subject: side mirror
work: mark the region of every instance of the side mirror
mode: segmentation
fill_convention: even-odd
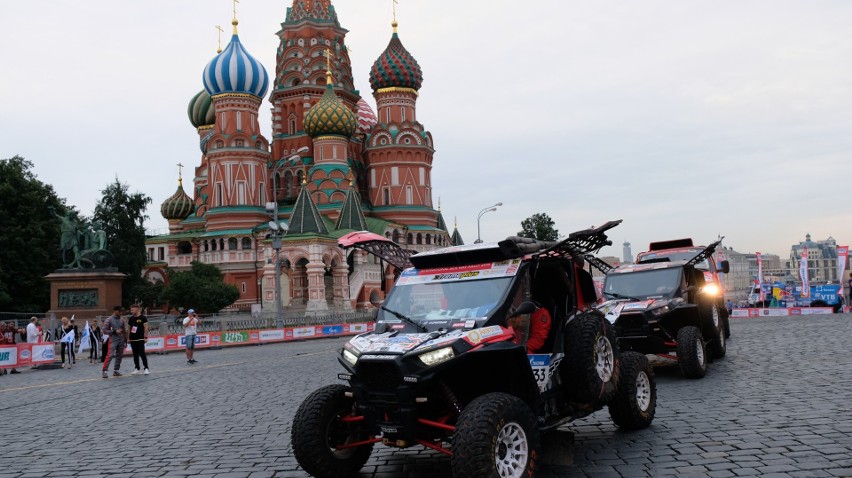
[[[534,303],[527,301],[520,304],[518,308],[511,312],[510,316],[529,314],[535,311],[537,307]]]
[[[724,260],[720,262],[719,267],[719,271],[726,274],[730,272],[730,265],[728,260]]]

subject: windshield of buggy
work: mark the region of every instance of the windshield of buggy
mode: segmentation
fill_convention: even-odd
[[[681,268],[674,268],[656,269],[623,273],[611,273],[606,276],[603,293],[609,298],[633,298],[637,299],[652,298],[673,298],[681,283]]]
[[[404,315],[420,323],[464,319],[476,319],[489,317],[502,302],[507,295],[520,264],[519,259],[481,265],[434,269],[408,269],[403,272],[382,306]],[[391,321],[397,320],[393,315],[382,310],[378,318]]]

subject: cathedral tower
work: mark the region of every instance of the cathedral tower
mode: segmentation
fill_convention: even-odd
[[[423,79],[421,70],[416,60],[403,46],[397,32],[397,23],[394,18],[392,37],[386,49],[374,63],[370,72],[370,82],[377,105],[377,124],[372,128],[366,148],[367,156],[367,174],[369,201],[374,206],[373,212],[384,219],[408,224],[412,223],[431,228],[438,228],[438,215],[432,206],[431,169],[434,150],[431,135],[416,119],[416,102]]]
[[[203,72],[204,86],[212,101],[215,113],[215,122],[212,132],[206,142],[207,172],[210,194],[205,215],[209,232],[233,229],[250,229],[267,219],[264,206],[267,200],[269,146],[267,140],[261,135],[258,119],[258,111],[269,84],[267,72],[260,63],[248,53],[239,41],[236,15],[233,20],[233,34],[229,45],[208,63]]]

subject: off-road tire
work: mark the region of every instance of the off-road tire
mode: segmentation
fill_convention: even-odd
[[[500,392],[484,394],[470,402],[462,411],[456,424],[456,429],[453,435],[451,466],[453,476],[457,478],[520,478],[534,475],[540,450],[540,436],[535,417],[528,405],[518,397]]]
[[[705,376],[707,367],[707,352],[705,348],[703,337],[699,329],[693,326],[685,326],[680,329],[677,334],[677,355],[680,368],[685,378],[701,378]]]
[[[730,319],[730,315],[729,315],[725,318],[724,325],[725,337],[726,339],[730,338],[731,334],[730,329],[730,325],[729,321]]]
[[[311,393],[300,405],[293,419],[291,434],[291,442],[296,460],[305,471],[317,478],[334,478],[350,476],[362,468],[369,458],[374,444],[336,451],[332,448],[337,444],[330,442],[335,438],[339,439],[339,443],[361,441],[369,438],[369,434],[361,428],[364,422],[356,422],[350,425],[343,424],[338,420],[343,416],[348,415],[353,411],[354,400],[343,395],[351,388],[340,384],[326,386]]]
[[[566,340],[566,357],[561,366],[569,398],[572,402],[602,404],[608,402],[616,394],[619,377],[619,353],[616,336],[611,324],[600,313],[586,312],[579,315],[568,324]]]
[[[715,303],[708,303],[702,307],[701,312],[703,320],[709,320],[713,325],[713,332],[709,344],[710,351],[713,358],[723,358],[726,354],[725,326],[723,317],[719,308]]]
[[[656,389],[652,366],[645,355],[637,352],[629,351],[621,354],[620,361],[620,381],[618,391],[614,398],[608,405],[609,413],[612,420],[619,428],[626,430],[636,430],[648,427],[654,419],[656,404]]]

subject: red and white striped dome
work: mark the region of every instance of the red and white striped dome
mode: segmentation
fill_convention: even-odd
[[[357,121],[358,123],[357,132],[365,134],[369,133],[374,125],[377,124],[377,117],[370,106],[363,97],[357,103]]]

